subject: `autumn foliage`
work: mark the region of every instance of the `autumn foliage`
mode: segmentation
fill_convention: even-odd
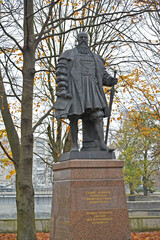
[[[0,240],[16,240],[17,238],[17,234],[13,233],[3,233],[1,234],[0,235]],[[39,233],[35,234],[37,235],[37,240],[49,240],[49,233],[45,233],[41,232],[43,233]]]
[[[55,79],[55,71],[58,57],[67,49],[75,46],[76,35],[79,31],[84,30],[89,33],[90,38],[89,43],[91,50],[97,53],[106,60],[106,68],[112,75],[115,68],[117,69],[117,77],[119,81],[113,105],[112,124],[120,124],[125,117],[127,111],[131,112],[135,109],[139,112],[139,106],[144,105],[148,108],[157,125],[151,128],[143,126],[143,137],[151,136],[158,138],[160,122],[159,79],[160,74],[159,63],[160,44],[159,39],[159,1],[153,0],[115,1],[81,0],[77,1],[69,0],[26,0],[22,1],[12,0],[0,1],[0,27],[1,31],[0,64],[0,124],[4,129],[6,137],[0,131],[0,149],[2,156],[1,161],[3,168],[13,167],[6,176],[9,181],[16,174],[18,226],[18,239],[27,239],[36,240],[34,226],[34,197],[32,183],[33,143],[34,138],[45,138],[52,156],[51,160],[56,162],[60,153],[68,151],[71,142],[68,125],[63,121],[57,123],[54,117],[53,104],[56,98],[55,93],[57,87]],[[159,141],[153,156],[159,156]],[[106,96],[109,100],[109,95],[106,88]],[[136,121],[134,128],[138,128]],[[45,236],[40,239],[47,239]]]
[[[132,240],[160,240],[160,231],[154,231],[156,232],[150,232],[138,233],[134,233],[130,234],[132,235]],[[0,234],[0,240],[16,240],[16,234],[2,233],[4,234]],[[37,236],[37,240],[49,240],[49,233],[38,233],[36,234]]]
[[[160,240],[160,231],[155,232],[157,231],[153,232],[149,232],[139,233],[132,233],[132,239],[135,240]]]

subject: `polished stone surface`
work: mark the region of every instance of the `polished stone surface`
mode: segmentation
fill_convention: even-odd
[[[114,159],[98,159],[94,160],[88,159],[77,159],[57,163],[53,165],[54,177],[53,204],[51,227],[51,240],[127,240],[131,239],[130,234],[128,214],[122,171],[123,161],[119,161]]]
[[[72,151],[74,152],[69,152],[61,154],[59,158],[60,163],[62,161],[63,161],[75,159],[115,159],[116,157],[114,152],[100,151]]]

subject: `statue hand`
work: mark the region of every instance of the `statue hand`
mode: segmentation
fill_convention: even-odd
[[[116,78],[112,78],[112,84],[114,85],[118,83],[118,79]]]

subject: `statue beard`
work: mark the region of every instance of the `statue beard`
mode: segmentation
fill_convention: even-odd
[[[77,49],[78,47],[78,52],[84,54],[85,54],[89,53],[90,49],[89,51],[89,47],[85,41],[82,41],[82,42],[78,44]]]

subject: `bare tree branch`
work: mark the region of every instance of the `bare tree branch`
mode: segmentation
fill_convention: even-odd
[[[47,112],[45,115],[43,115],[33,127],[33,133],[35,130],[42,122],[50,113],[53,109],[53,107],[51,107]]]
[[[41,30],[39,34],[38,33],[38,37],[35,41],[34,46],[35,44],[34,48],[36,49],[36,48],[39,43],[41,39],[41,35],[42,36],[47,25],[52,13],[52,9],[54,5],[58,3],[60,0],[57,0],[56,2],[53,0],[52,0],[49,8],[48,15],[44,24],[43,25]]]
[[[39,157],[41,160],[52,168],[53,166],[53,164],[49,163],[48,162],[44,160],[45,159],[41,157],[38,153],[34,152],[33,154]]]
[[[7,32],[1,23],[0,22],[0,27],[1,27],[3,31],[6,35],[8,37],[15,42],[15,43],[21,51],[23,51],[22,47],[21,47],[15,38]]]

